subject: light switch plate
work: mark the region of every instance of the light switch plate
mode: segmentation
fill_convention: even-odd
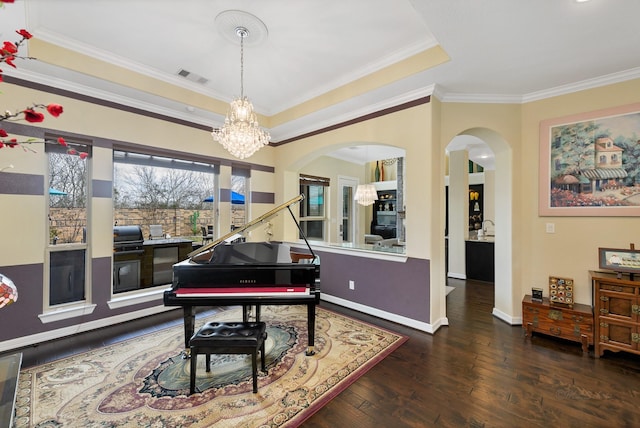
[[[555,233],[555,224],[553,223],[546,223],[546,233]]]

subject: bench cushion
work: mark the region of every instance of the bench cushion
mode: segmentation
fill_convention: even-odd
[[[224,347],[228,346],[239,347],[255,347],[259,346],[259,342],[264,339],[266,328],[265,322],[210,322],[201,327],[192,337],[190,341],[190,346],[195,347]]]

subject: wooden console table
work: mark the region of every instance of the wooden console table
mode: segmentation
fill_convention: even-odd
[[[594,328],[593,330],[594,319],[592,309],[590,306],[582,304],[574,304],[572,308],[550,305],[549,299],[545,297],[542,302],[536,302],[531,300],[531,295],[526,295],[522,301],[523,325],[526,337],[531,337],[533,332],[549,335],[572,341],[581,343],[583,352],[587,355],[589,345],[594,345]]]

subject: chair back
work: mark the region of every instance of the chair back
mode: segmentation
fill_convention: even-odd
[[[149,226],[150,234],[150,239],[159,239],[164,238],[164,235],[162,225],[151,225]]]

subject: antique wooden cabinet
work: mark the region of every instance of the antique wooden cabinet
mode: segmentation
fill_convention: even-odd
[[[594,310],[596,319],[595,326],[595,357],[601,357],[605,349],[616,352],[623,351],[640,354],[640,281],[632,281],[628,274],[620,277],[616,274],[590,271],[594,296]]]
[[[530,295],[526,295],[523,300],[522,304],[523,322],[523,328],[527,337],[531,337],[532,333],[535,332],[581,343],[583,352],[587,354],[589,345],[594,345],[594,329],[593,327],[594,319],[591,307],[583,304],[574,304],[572,308],[556,306],[550,305],[549,299],[545,297],[542,302],[537,302],[532,300]]]

